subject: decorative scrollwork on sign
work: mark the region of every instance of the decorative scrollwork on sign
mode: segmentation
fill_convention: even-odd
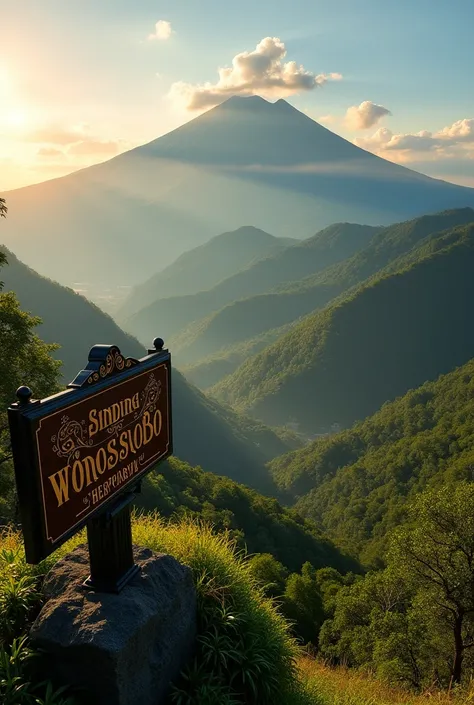
[[[141,403],[139,412],[137,412],[136,416],[142,416],[147,411],[151,412],[155,411],[158,400],[161,394],[161,388],[162,386],[161,381],[157,381],[154,375],[151,374],[147,385],[140,395],[140,401]]]
[[[92,347],[90,351],[87,365],[68,386],[70,388],[80,388],[98,383],[107,378],[121,373],[139,364],[139,361],[133,358],[125,358],[122,354],[117,346],[104,345],[100,344]]]
[[[85,421],[79,422],[75,420],[70,420],[68,416],[63,416],[61,420],[61,425],[57,434],[51,437],[53,444],[53,450],[59,457],[70,458],[77,448],[83,447],[90,447],[94,441],[89,438]]]
[[[102,379],[123,371],[123,370],[128,369],[137,364],[137,361],[131,358],[125,358],[123,356],[118,348],[112,347],[110,351],[107,355],[103,364],[100,365],[99,370],[90,375],[87,381],[88,384],[92,384]]]

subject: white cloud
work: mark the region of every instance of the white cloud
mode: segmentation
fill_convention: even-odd
[[[467,142],[474,141],[474,118],[473,118],[458,120],[450,126],[444,128],[437,134],[441,139],[452,140],[456,142]]]
[[[171,36],[173,32],[170,22],[165,20],[158,20],[155,25],[155,31],[147,37],[150,40],[168,40]]]
[[[358,146],[381,156],[402,162],[412,162],[418,160],[421,155],[432,160],[437,160],[459,158],[474,158],[474,118],[467,118],[457,121],[435,133],[425,130],[415,133],[394,133],[386,128],[380,128],[371,136],[364,138],[355,138],[354,143]]]
[[[197,85],[181,82],[173,84],[170,93],[171,97],[185,102],[186,107],[190,110],[198,110],[218,105],[232,95],[248,96],[258,94],[267,97],[282,97],[305,91],[310,91],[323,85],[330,80],[342,80],[342,75],[338,73],[320,74],[316,75],[294,61],[284,61],[287,51],[284,43],[277,37],[266,37],[260,41],[254,50],[241,52],[232,58],[232,66],[218,69],[218,80],[215,84],[208,82]]]
[[[383,106],[370,101],[362,101],[359,106],[352,106],[348,108],[345,118],[345,123],[348,128],[354,130],[358,130],[369,129],[378,123],[381,118],[392,114],[388,109]]]

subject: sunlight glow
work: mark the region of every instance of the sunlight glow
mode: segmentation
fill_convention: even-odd
[[[7,126],[15,128],[19,128],[23,127],[28,123],[28,119],[25,111],[18,109],[8,110],[3,119],[3,123]]]

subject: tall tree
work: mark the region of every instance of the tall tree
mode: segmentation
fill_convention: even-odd
[[[5,199],[0,197],[0,217],[6,217],[7,212],[8,210]]]
[[[437,490],[426,492],[417,499],[410,509],[411,522],[397,530],[389,557],[390,564],[397,567],[417,589],[419,597],[423,599],[426,609],[434,611],[445,628],[451,633],[453,653],[451,663],[451,676],[453,683],[459,683],[462,677],[464,660],[468,651],[474,646],[474,484],[464,481],[453,486],[449,485]]]

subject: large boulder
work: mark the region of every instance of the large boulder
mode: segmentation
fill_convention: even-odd
[[[118,594],[95,593],[84,589],[82,583],[89,573],[89,558],[87,547],[81,545],[57,563],[45,578],[44,588],[46,602],[30,631],[31,645],[43,653],[40,664],[42,675],[60,685],[69,685],[87,705],[158,705],[164,701],[171,682],[175,680],[192,653],[196,635],[196,594],[190,569],[170,556],[155,553],[149,549],[134,547],[135,562],[141,567],[140,573]]]

